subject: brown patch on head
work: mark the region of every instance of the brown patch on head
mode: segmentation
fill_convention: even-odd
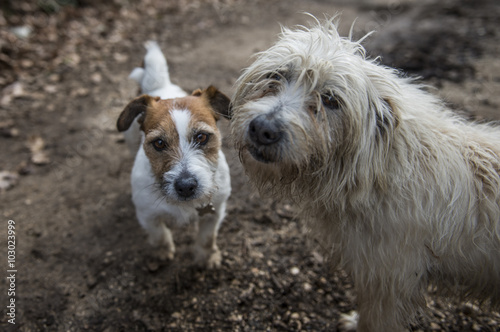
[[[175,126],[171,118],[170,112],[175,109],[174,99],[169,99],[165,100],[160,100],[155,104],[150,106],[147,111],[141,125],[141,130],[147,135],[151,131],[156,129],[167,132],[171,132],[175,131]]]
[[[175,100],[169,99],[167,100],[161,100],[152,107],[149,108],[141,125],[141,129],[145,134],[145,139],[143,147],[147,156],[150,161],[155,176],[159,179],[174,166],[176,161],[181,157],[179,149],[179,137],[171,112],[176,109]],[[165,144],[165,149],[158,151],[153,144],[158,140],[162,140]]]
[[[175,99],[159,100],[150,104],[144,112],[144,117],[141,124],[141,129],[145,134],[144,150],[151,163],[155,175],[160,181],[164,173],[169,171],[183,156],[180,141],[187,140],[191,149],[200,149],[208,161],[214,164],[218,159],[218,153],[221,147],[221,136],[216,124],[222,110],[227,113],[229,105],[229,99],[213,87],[205,90],[197,90],[190,96]],[[176,111],[188,111],[190,115],[189,127],[184,129],[186,137],[179,137],[179,131],[173,117]],[[165,148],[160,151],[156,150],[154,143],[158,139],[166,143]],[[208,140],[203,144],[196,144],[198,135],[208,135]]]
[[[221,136],[217,126],[218,115],[210,105],[208,99],[203,96],[205,95],[193,96],[195,95],[186,97],[181,100],[177,100],[178,109],[185,109],[190,111],[190,119],[188,131],[190,136],[186,138],[195,145],[196,135],[203,134],[208,134],[208,142],[204,145],[199,145],[198,148],[202,150],[205,156],[210,162],[215,163],[218,158],[218,153],[221,147]]]

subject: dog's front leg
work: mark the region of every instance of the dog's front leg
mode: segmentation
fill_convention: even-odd
[[[400,325],[391,317],[394,313],[394,308],[388,307],[383,308],[381,303],[375,303],[371,302],[367,303],[360,303],[358,297],[358,311],[353,311],[347,314],[341,314],[339,322],[338,330],[344,332],[380,332],[393,331],[397,332],[402,331],[408,331],[404,327]]]
[[[161,217],[152,217],[151,219],[140,223],[146,231],[148,235],[148,241],[152,246],[156,247],[158,257],[162,260],[167,260],[165,259],[173,260],[175,253],[175,246],[172,234],[169,228],[166,227]]]
[[[376,277],[362,283],[356,283],[358,308],[357,312],[352,312],[347,315],[342,315],[339,322],[339,331],[371,332],[408,331],[409,325],[404,324],[414,318],[412,315],[424,300],[419,291],[419,282],[416,277],[410,275],[406,278],[399,279],[399,283],[397,276],[385,275],[385,279],[377,281]]]
[[[208,269],[212,269],[220,267],[221,261],[221,254],[216,242],[219,227],[225,215],[225,201],[217,206],[214,206],[215,210],[212,214],[206,215],[200,219],[198,226],[198,230],[193,250],[195,261],[197,264],[206,266]]]

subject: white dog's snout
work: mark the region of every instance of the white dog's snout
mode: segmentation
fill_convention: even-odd
[[[277,120],[273,118],[266,115],[259,115],[254,119],[250,122],[248,130],[250,140],[255,144],[260,145],[271,145],[277,143],[282,139],[283,135],[282,127],[281,123]]]

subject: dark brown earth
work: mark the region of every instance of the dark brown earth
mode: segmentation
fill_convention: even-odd
[[[494,0],[470,1],[393,1],[371,0],[360,1],[236,0],[126,1],[68,0],[8,1],[0,3],[0,172],[0,216],[0,276],[0,330],[47,331],[336,331],[339,314],[355,310],[355,295],[347,275],[329,270],[313,239],[307,240],[301,221],[293,218],[295,207],[262,199],[249,186],[230,142],[224,143],[231,168],[233,191],[218,242],[224,256],[221,268],[213,272],[194,268],[189,250],[193,227],[174,229],[179,252],[172,262],[157,261],[136,220],[130,197],[129,176],[133,160],[114,125],[118,114],[138,89],[127,77],[131,69],[142,61],[144,40],[157,39],[169,60],[172,80],[187,90],[215,84],[230,96],[234,82],[253,54],[273,44],[280,25],[304,24],[310,18],[300,13],[306,11],[321,17],[343,11],[340,30],[345,35],[356,16],[355,36],[360,37],[370,30],[378,30],[366,43],[370,55],[382,55],[381,61],[418,76],[457,111],[477,121],[499,120],[500,90],[500,3]],[[430,311],[413,330],[432,331],[500,331],[500,314],[473,304],[429,296]],[[15,220],[16,242],[15,263],[15,296],[8,296],[7,221]],[[15,298],[15,326],[8,323],[7,306]],[[31,33],[24,37],[13,27],[30,27]]]

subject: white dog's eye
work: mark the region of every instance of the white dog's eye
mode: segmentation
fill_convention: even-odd
[[[282,79],[282,75],[276,72],[271,72],[273,73],[269,73],[266,77],[266,78],[271,80],[280,81]]]
[[[205,145],[208,143],[210,135],[206,133],[197,133],[194,137],[194,142],[198,145]]]
[[[333,109],[338,109],[339,107],[339,102],[338,100],[333,94],[329,93],[327,94],[325,94],[321,95],[321,99],[323,104],[327,107]]]
[[[164,150],[167,146],[166,142],[164,140],[160,139],[156,139],[156,140],[152,142],[152,144],[155,149],[155,150],[160,151]]]

